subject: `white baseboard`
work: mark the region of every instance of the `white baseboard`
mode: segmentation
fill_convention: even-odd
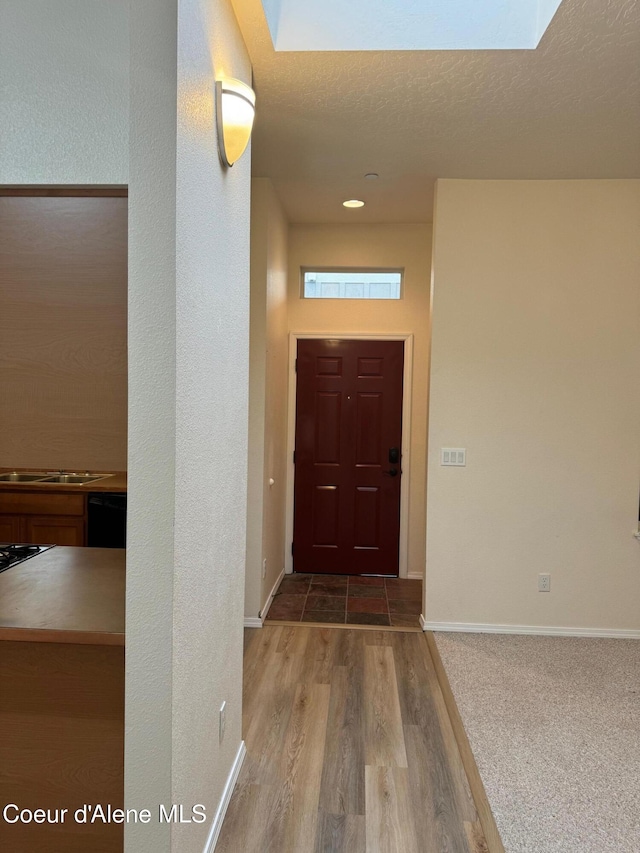
[[[408,579],[421,580],[423,580],[424,576],[423,573],[419,572],[409,572],[407,576]]]
[[[422,615],[419,621],[423,631],[449,632],[486,633],[521,635],[563,636],[576,637],[634,639],[640,639],[640,630],[561,627],[551,626],[503,625],[499,624],[443,622],[426,621]]]
[[[205,845],[203,853],[212,853],[215,849],[230,800],[244,761],[246,754],[246,746],[244,741],[241,741],[235,760],[230,772],[215,816]]]
[[[263,624],[266,618],[267,614],[277,590],[280,584],[284,577],[285,573],[285,569],[283,568],[276,580],[271,590],[267,599],[260,612],[260,618]]]
[[[244,628],[262,628],[268,611],[278,588],[285,575],[285,570],[284,567],[275,582],[262,609],[257,617],[244,616]]]

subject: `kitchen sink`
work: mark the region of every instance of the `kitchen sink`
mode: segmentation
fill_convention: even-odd
[[[33,473],[21,473],[13,472],[11,473],[7,473],[0,475],[0,482],[25,483],[37,482],[44,479],[47,475],[43,472],[39,473],[31,472]]]
[[[55,474],[43,472],[9,472],[11,473],[0,474],[0,483],[45,484],[56,484],[79,485],[92,483],[113,476],[113,474],[92,474],[65,473]]]
[[[87,475],[69,474],[61,474],[53,476],[46,476],[39,481],[44,484],[85,484],[94,482],[114,475],[108,474]]]

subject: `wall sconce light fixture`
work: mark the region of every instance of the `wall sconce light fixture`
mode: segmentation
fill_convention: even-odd
[[[255,94],[250,86],[236,79],[217,80],[215,84],[216,100],[216,116],[218,143],[221,160],[227,166],[232,166],[240,157],[246,148],[250,139],[255,113]]]

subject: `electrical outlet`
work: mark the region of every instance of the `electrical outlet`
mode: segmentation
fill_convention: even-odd
[[[550,592],[551,586],[551,575],[547,573],[541,573],[538,577],[538,592]]]
[[[220,707],[219,722],[219,742],[222,743],[225,734],[226,724],[226,701],[224,701]]]
[[[265,558],[263,559],[262,568],[262,576],[263,580],[266,576],[267,564],[267,559]]]

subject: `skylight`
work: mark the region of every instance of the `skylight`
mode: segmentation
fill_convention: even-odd
[[[277,51],[411,50],[535,49],[560,5],[561,0],[262,0],[273,43]]]

